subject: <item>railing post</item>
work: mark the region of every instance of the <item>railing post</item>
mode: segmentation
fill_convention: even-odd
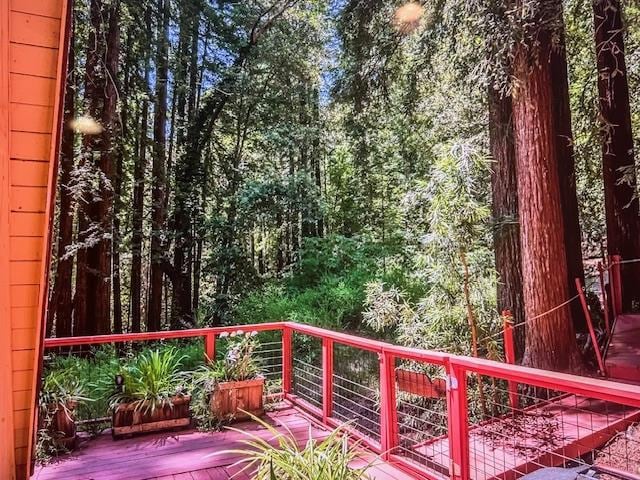
[[[603,376],[606,376],[606,370],[602,355],[600,351],[591,316],[588,308],[584,289],[580,278],[576,278],[575,283],[585,316],[590,335],[593,345],[597,361],[600,371]]]
[[[468,412],[466,378],[466,372],[463,367],[453,364],[449,359],[445,365],[447,376],[447,406],[449,453],[451,461],[450,470],[450,478],[453,480],[470,480],[470,464],[468,422]]]
[[[210,332],[205,335],[205,360],[209,362],[215,362],[215,348],[216,336],[214,332]]]
[[[380,385],[380,437],[381,451],[383,460],[388,461],[391,454],[398,445],[397,410],[396,399],[395,366],[395,357],[388,353],[382,351],[379,355]]]
[[[601,297],[604,313],[605,326],[607,334],[607,338],[611,338],[611,325],[609,316],[610,310],[609,299],[609,295],[607,295],[605,283],[604,278],[604,268],[601,261],[598,264],[599,279],[601,292]]]
[[[285,398],[292,393],[292,372],[293,360],[292,356],[293,352],[292,343],[293,339],[292,330],[290,327],[285,327],[282,331],[282,384],[283,396]]]
[[[622,289],[620,265],[621,259],[619,255],[610,256],[610,279],[609,279],[611,294],[614,319],[620,314],[622,313]]]
[[[327,424],[327,420],[333,415],[333,375],[334,365],[333,356],[334,358],[333,340],[323,337],[322,342],[322,395],[323,417],[323,423]]]
[[[510,311],[506,310],[502,312],[503,320],[504,343],[505,359],[506,363],[514,365],[516,362],[514,337],[513,317]],[[509,380],[508,385],[510,404],[512,409],[515,410],[519,409],[518,383]]]

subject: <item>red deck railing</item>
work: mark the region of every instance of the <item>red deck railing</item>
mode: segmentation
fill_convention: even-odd
[[[607,455],[612,466],[631,471],[635,466],[629,453],[607,452],[601,447],[640,418],[640,387],[596,379],[529,368],[492,361],[406,347],[291,322],[186,330],[45,339],[45,348],[49,348],[202,337],[206,357],[215,358],[216,341],[222,333],[237,331],[280,332],[281,340],[262,351],[270,360],[271,372],[281,383],[283,397],[314,415],[324,425],[337,426],[349,420],[352,433],[386,461],[394,462],[416,476],[431,479],[462,479],[515,478],[541,467],[593,460],[584,456],[595,450]],[[627,441],[640,452],[638,439],[629,437]],[[437,377],[445,378],[447,388],[438,388]]]

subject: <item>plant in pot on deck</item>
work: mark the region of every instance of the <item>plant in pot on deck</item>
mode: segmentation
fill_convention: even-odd
[[[183,377],[180,368],[182,359],[174,348],[158,350],[150,350],[142,353],[123,367],[121,374],[116,376],[116,392],[110,397],[110,406],[112,410],[112,433],[114,437],[143,432],[149,432],[188,426],[190,422],[190,411],[189,407],[191,398],[185,391]]]
[[[263,400],[265,379],[260,373],[259,363],[254,354],[259,345],[256,338],[257,332],[246,332],[238,331],[230,335],[222,334],[222,338],[229,337],[226,354],[222,360],[216,361],[211,360],[194,372],[193,381],[195,388],[202,392],[210,414],[217,423],[248,419],[250,415],[261,416],[264,412]]]
[[[86,395],[86,386],[79,380],[73,377],[71,373],[65,371],[51,370],[44,377],[39,398],[39,424],[38,441],[36,447],[36,457],[45,460],[60,452],[65,452],[74,448],[77,440],[76,429],[76,410],[79,404],[90,400]]]

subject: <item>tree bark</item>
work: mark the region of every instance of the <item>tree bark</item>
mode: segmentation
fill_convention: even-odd
[[[154,135],[152,177],[152,196],[151,215],[152,219],[151,258],[148,305],[146,322],[148,331],[158,331],[161,327],[162,302],[163,290],[163,266],[166,261],[165,256],[165,242],[163,237],[165,228],[166,218],[166,126],[167,100],[168,66],[168,35],[169,13],[169,0],[158,0],[158,10],[161,14],[161,22],[158,28],[157,36],[156,75],[156,93],[154,117]]]
[[[109,19],[107,37],[107,53],[106,58],[107,82],[105,112],[106,117],[105,124],[109,126],[108,155],[114,158],[109,160],[115,168],[113,179],[112,220],[112,240],[111,244],[113,296],[113,332],[122,334],[123,328],[120,268],[120,224],[119,213],[121,205],[122,184],[127,118],[127,108],[126,99],[122,106],[122,115],[120,119],[117,112],[119,91],[118,73],[120,50],[119,0],[113,0],[108,9]],[[125,73],[125,88],[128,88],[128,78],[129,74],[128,69]],[[123,92],[123,96],[127,97],[127,92]]]
[[[566,280],[568,276],[563,230],[562,202],[559,184],[553,115],[553,94],[551,89],[550,42],[548,33],[542,32],[539,36],[539,62],[531,62],[524,47],[517,52],[514,62],[516,89],[513,95],[513,109],[516,155],[516,173],[518,181],[518,209],[520,229],[525,317],[529,323],[526,338],[523,365],[553,370],[576,371],[581,367],[581,360],[576,343],[568,305],[557,309],[570,297]]]
[[[575,279],[579,278],[584,286],[584,270],[582,252],[581,230],[580,225],[576,186],[575,163],[570,105],[564,29],[564,24],[560,33],[560,43],[551,53],[551,72],[553,95],[553,109],[556,152],[557,156],[564,227],[564,236],[568,275],[567,280],[570,296],[574,297],[577,293]],[[580,303],[576,301],[570,304],[572,318],[574,327],[578,331],[583,332],[587,331],[586,319]]]
[[[522,284],[520,237],[518,218],[518,202],[515,147],[514,142],[511,98],[503,95],[490,87],[488,92],[490,148],[493,159],[493,165],[491,177],[492,197],[492,211],[494,226],[493,238],[496,268],[498,274],[497,297],[498,311],[510,310],[515,324],[521,324],[525,319]],[[515,329],[516,357],[519,362],[524,352],[526,326],[523,325]]]
[[[176,165],[176,174],[173,218],[174,238],[175,236],[173,263],[171,328],[176,329],[193,324],[192,267],[192,260],[194,244],[193,231],[193,223],[198,203],[195,184],[198,177],[200,155],[181,155]],[[179,50],[177,70],[175,75],[177,104],[177,116],[176,143],[179,147],[184,147],[189,142],[193,132],[190,128],[194,111],[196,92],[189,80],[197,81],[197,63],[198,29],[200,14],[198,2],[193,1],[183,2],[180,18]],[[191,80],[190,72],[193,76]]]
[[[597,59],[600,115],[602,123],[602,153],[607,237],[607,248],[609,255],[619,255],[624,259],[640,259],[640,231],[639,204],[637,194],[637,183],[634,160],[634,148],[631,123],[628,80],[625,58],[622,15],[622,7],[619,0],[593,0],[595,38]],[[640,291],[637,287],[640,283],[640,264],[634,263],[622,266],[623,295],[623,309],[628,310],[640,303]]]
[[[51,325],[55,315],[56,337],[67,337],[72,335],[72,319],[73,307],[72,296],[73,256],[66,257],[67,249],[73,243],[73,228],[74,224],[73,197],[70,187],[74,165],[74,144],[75,134],[69,123],[75,116],[76,84],[75,65],[74,28],[73,25],[68,56],[68,69],[64,103],[64,116],[59,175],[59,227],[57,249],[57,263],[56,274],[49,314],[48,324]]]
[[[148,96],[149,92],[150,64],[151,55],[147,53],[145,57],[143,83],[144,98],[142,103],[138,136],[139,140],[134,162],[133,177],[132,222],[132,230],[131,251],[132,255],[130,288],[131,316],[131,332],[140,332],[142,320],[142,258],[143,236],[144,201],[145,174],[147,159],[149,104]],[[152,40],[151,9],[149,5],[145,10],[145,40],[148,50],[151,50]]]
[[[75,309],[81,309],[79,322],[88,334],[109,334],[111,329],[112,236],[113,194],[112,182],[114,175],[111,139],[115,110],[116,95],[111,90],[111,81],[107,80],[107,67],[105,63],[107,52],[105,22],[108,17],[107,9],[101,0],[92,0],[90,6],[90,18],[85,77],[85,98],[87,103],[86,112],[94,119],[102,122],[103,133],[95,135],[85,135],[83,145],[85,156],[83,166],[85,173],[93,177],[84,186],[82,211],[79,223],[79,238],[85,251],[78,259],[78,270],[76,296],[80,295]]]

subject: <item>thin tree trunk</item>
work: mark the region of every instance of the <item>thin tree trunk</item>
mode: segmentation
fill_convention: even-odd
[[[150,54],[147,54],[145,60],[143,87],[145,95],[141,109],[139,132],[139,143],[134,162],[133,182],[132,217],[132,236],[131,245],[132,255],[130,289],[131,305],[131,332],[141,332],[142,308],[142,252],[143,234],[144,200],[145,172],[147,160],[149,104],[148,98],[150,70]],[[145,30],[148,49],[151,48],[152,41],[151,8],[147,7],[145,11]]]
[[[516,153],[516,173],[518,181],[518,210],[519,214],[525,315],[528,324],[523,365],[553,370],[576,371],[581,367],[581,359],[576,344],[569,306],[557,308],[570,297],[566,280],[568,276],[563,231],[562,203],[559,182],[553,115],[553,94],[551,90],[551,69],[549,59],[551,44],[547,31],[538,36],[539,45],[538,62],[531,62],[524,47],[516,54],[514,62],[516,89],[513,95],[513,111]]]
[[[488,91],[490,148],[494,163],[491,176],[492,196],[492,211],[494,226],[494,233],[493,237],[496,268],[498,274],[497,297],[498,311],[510,310],[516,324],[521,324],[525,320],[522,285],[520,238],[518,218],[518,202],[515,149],[513,134],[512,104],[510,97],[504,96],[490,87]],[[516,355],[519,362],[524,352],[525,324],[515,330]]]
[[[107,94],[109,98],[106,106],[109,110],[111,142],[110,155],[115,156],[115,174],[113,178],[114,190],[112,213],[112,247],[113,291],[113,332],[118,333],[123,333],[122,305],[120,267],[120,223],[119,214],[121,207],[122,181],[127,121],[127,104],[125,99],[122,105],[122,116],[118,119],[117,104],[119,93],[118,71],[120,48],[119,1],[113,1],[109,9],[109,23],[107,43],[107,55],[106,60],[108,76],[107,81]],[[124,86],[128,89],[129,71],[126,65]],[[122,96],[126,97],[127,91]]]
[[[564,29],[563,25],[559,35],[560,39],[559,44],[553,50],[551,56],[551,72],[553,96],[553,110],[556,151],[558,165],[564,229],[564,238],[568,273],[567,282],[570,296],[574,297],[577,293],[575,279],[579,278],[584,285],[584,267],[583,263],[581,233],[576,185],[575,163],[570,105]],[[576,301],[570,304],[571,312],[574,328],[578,331],[587,332],[586,319],[580,303]]]
[[[465,302],[468,323],[470,328],[472,343],[472,355],[477,358],[479,357],[478,338],[478,332],[477,323],[471,299],[470,290],[470,274],[465,250],[460,248],[459,255],[463,268],[463,291]],[[482,375],[478,374],[478,387],[479,399],[482,412],[485,417],[488,412],[483,382]]]
[[[622,6],[620,0],[593,0],[595,38],[597,58],[600,114],[602,122],[602,148],[607,240],[607,248],[609,255],[619,255],[628,260],[640,258],[640,225],[639,210],[629,98],[628,78],[625,59],[624,40],[624,26],[622,20]],[[623,291],[623,309],[628,310],[640,303],[640,289],[636,288],[640,283],[640,263],[623,265],[622,271]]]
[[[168,69],[168,35],[169,13],[169,0],[158,0],[158,10],[161,14],[161,22],[158,28],[157,38],[156,75],[156,99],[154,115],[154,139],[152,177],[152,214],[151,259],[147,316],[147,330],[152,331],[160,330],[161,324],[163,289],[163,271],[165,259],[165,243],[163,237],[166,219],[166,124]]]
[[[98,135],[84,135],[84,170],[93,176],[89,185],[85,185],[83,195],[83,210],[79,224],[81,228],[79,236],[85,250],[84,255],[79,258],[79,269],[83,268],[78,280],[82,282],[76,289],[76,294],[84,294],[76,308],[81,306],[85,311],[81,313],[88,334],[105,334],[111,331],[111,263],[113,190],[111,182],[114,176],[111,143],[113,121],[115,110],[115,97],[107,80],[107,67],[105,63],[107,51],[104,20],[108,20],[108,14],[101,0],[92,0],[90,4],[90,19],[85,78],[85,97],[87,104],[87,113],[93,118],[102,122],[103,132]]]

